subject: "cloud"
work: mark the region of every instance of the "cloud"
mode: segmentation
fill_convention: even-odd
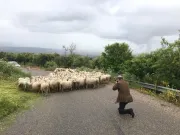
[[[26,28],[30,31],[37,32],[43,32],[58,33],[71,32],[75,32],[80,31],[90,26],[88,24],[96,18],[96,14],[94,12],[92,8],[85,7],[87,8],[72,8],[74,9],[68,8],[62,9],[56,12],[50,11],[44,11],[36,13],[37,12],[24,12],[19,14],[15,20],[16,24],[18,24],[25,28]]]
[[[64,45],[68,45],[73,42],[77,44],[79,50],[94,51],[103,51],[105,45],[115,42],[127,42],[135,53],[147,52],[155,49],[161,47],[160,42],[161,36],[164,36],[172,40],[176,39],[178,34],[178,30],[180,26],[180,20],[179,16],[180,8],[180,1],[176,0],[167,1],[157,0],[159,1],[151,0],[140,0],[136,1],[130,0],[65,0],[67,1],[61,0],[25,0],[27,1],[19,0],[8,0],[5,2],[0,0],[0,42],[9,42],[23,46],[32,46],[47,47],[60,48]]]

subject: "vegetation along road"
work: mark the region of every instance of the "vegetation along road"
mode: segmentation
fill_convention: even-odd
[[[7,135],[180,135],[180,129],[179,127],[180,123],[180,108],[177,107],[171,104],[148,95],[145,95],[134,90],[131,90],[134,100],[134,102],[126,106],[129,107],[133,107],[136,115],[134,119],[127,115],[121,116],[118,113],[118,104],[114,104],[117,94],[117,92],[112,91],[112,85],[110,84],[95,90],[90,89],[61,93],[54,93],[46,97],[42,100],[37,102],[31,109],[25,112],[18,115],[16,121],[2,134]],[[34,75],[38,73],[46,75],[46,72],[38,70],[39,71],[33,70],[32,73]]]

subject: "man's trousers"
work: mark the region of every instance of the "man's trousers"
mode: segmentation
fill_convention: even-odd
[[[132,108],[128,109],[125,109],[125,106],[129,103],[125,102],[120,102],[119,104],[119,108],[118,109],[120,114],[131,114],[133,110]]]

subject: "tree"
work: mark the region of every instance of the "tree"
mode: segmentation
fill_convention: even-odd
[[[73,55],[75,48],[76,50],[76,45],[72,43],[69,47],[70,57],[69,57],[72,61],[70,65],[72,67],[76,66],[74,64],[73,66],[74,57],[74,53]]]
[[[65,51],[64,63],[65,65],[64,66],[68,65],[67,64],[67,63],[66,60],[67,62],[66,56],[68,49],[69,51],[68,47],[64,46],[63,47]]]
[[[78,55],[75,55],[73,61],[72,65],[74,66],[72,67],[81,67],[82,66],[82,62],[83,60],[82,56]]]
[[[68,51],[69,49],[71,56],[76,48],[76,44],[74,44],[72,43],[69,47],[69,48]]]
[[[63,66],[64,65],[63,61],[63,57],[59,55],[60,56],[55,56],[54,60],[58,66]]]
[[[57,64],[53,61],[47,61],[44,66],[46,69],[51,70],[55,70],[56,67],[57,69]]]
[[[163,48],[165,48],[169,46],[169,44],[167,40],[165,38],[161,37],[161,44]]]
[[[167,84],[171,87],[175,88],[180,89],[180,64],[180,41],[179,39],[174,41],[173,43],[170,43],[164,38],[163,37],[161,43],[165,45],[161,48],[150,53],[151,54],[144,53],[146,54],[141,54],[133,58],[132,60],[124,62],[126,63],[125,66],[126,72],[137,76],[140,81],[148,82],[151,83],[155,83],[158,85],[162,85]]]
[[[44,65],[45,65],[47,61],[51,61],[51,55],[47,54],[39,53],[41,54],[39,54],[34,57],[34,61],[36,65],[44,67]]]
[[[132,52],[129,48],[128,44],[124,43],[116,43],[109,45],[105,46],[105,50],[102,54],[102,60],[103,64],[102,64],[105,70],[111,69],[114,72],[120,72],[118,71],[123,70],[123,67],[122,69],[124,62],[125,64],[125,61],[132,59]]]
[[[94,58],[93,57],[92,64],[92,68],[95,69],[93,68],[103,69],[103,60],[102,56],[98,56]]]
[[[67,53],[67,51],[70,49],[68,47],[64,46],[63,47],[64,51],[65,49],[65,57]]]
[[[163,48],[154,52],[156,52],[157,61],[154,64],[157,70],[156,69],[156,74],[160,74],[159,75],[161,79],[161,80],[169,82],[170,86],[172,87],[179,88],[180,90],[180,81],[179,83],[180,77],[180,44],[180,39],[176,40],[172,43],[166,42],[168,43],[168,47],[167,48]]]
[[[141,54],[135,57],[131,60],[125,62],[124,66],[124,70],[129,73],[136,76],[142,81],[147,74],[152,74],[153,72],[152,66],[153,64],[152,56],[153,55],[149,54],[143,53],[145,54]]]

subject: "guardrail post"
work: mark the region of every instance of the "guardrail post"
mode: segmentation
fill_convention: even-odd
[[[157,83],[155,83],[155,92],[157,95]]]

